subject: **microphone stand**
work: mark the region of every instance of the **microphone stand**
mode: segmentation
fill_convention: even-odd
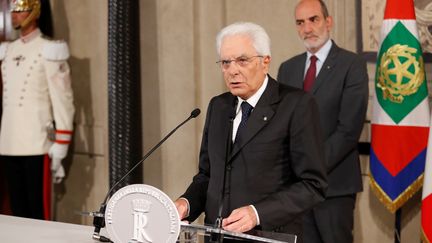
[[[100,230],[105,227],[105,220],[104,215],[108,199],[111,193],[117,185],[121,182],[142,163],[163,143],[179,128],[189,121],[190,119],[195,118],[200,114],[200,109],[196,108],[191,113],[189,117],[177,126],[169,133],[157,144],[148,152],[144,156],[141,160],[136,163],[131,169],[112,186],[106,195],[100,207],[99,211],[92,213],[94,217],[93,224],[95,227],[94,232],[92,238],[101,242],[113,242],[108,238],[100,235]]]
[[[226,181],[227,167],[231,153],[233,141],[232,140],[233,123],[235,115],[234,113],[234,116],[230,117],[229,122],[228,137],[226,147],[226,154],[224,171],[223,176],[223,180],[221,192],[221,195],[219,199],[219,203],[218,214],[217,218],[215,222],[215,227],[219,229],[222,229],[222,224],[223,216],[222,218],[223,207],[225,196]],[[223,242],[223,238],[221,233],[213,233],[212,235],[211,233],[211,238],[210,242],[221,243]]]

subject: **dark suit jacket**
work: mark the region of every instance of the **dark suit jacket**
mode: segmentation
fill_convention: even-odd
[[[300,214],[324,199],[325,189],[327,185],[324,164],[324,150],[320,128],[317,107],[315,102],[311,96],[298,89],[279,84],[269,76],[268,85],[251,114],[245,127],[242,141],[234,144],[227,165],[226,193],[223,214],[224,218],[228,216],[233,209],[252,204],[256,207],[260,220],[260,230],[286,232],[300,234]],[[230,119],[234,116],[237,98],[230,93],[225,93],[212,99],[208,108],[201,146],[199,162],[199,171],[183,196],[190,201],[190,214],[189,221],[193,221],[204,211],[206,216],[205,223],[214,224],[218,213],[218,202],[221,194],[226,157],[226,150],[228,138],[232,132],[230,128]]]
[[[315,81],[311,91],[317,102],[321,120],[321,126],[325,141],[325,148],[329,187],[327,191],[327,196],[336,196],[352,194],[362,190],[362,182],[357,145],[360,134],[362,130],[367,108],[368,96],[368,78],[367,74],[366,63],[360,56],[338,47],[333,41],[332,47]],[[288,60],[280,65],[278,76],[278,81],[294,87],[303,88],[303,83],[306,58],[306,52]]]

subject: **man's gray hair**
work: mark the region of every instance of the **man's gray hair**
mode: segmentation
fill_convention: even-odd
[[[329,16],[329,12],[327,7],[324,1],[320,0],[319,1],[321,8],[324,18],[330,17]]]
[[[248,22],[237,22],[223,28],[218,34],[216,38],[216,46],[218,55],[220,56],[221,46],[223,39],[228,36],[240,35],[244,36],[248,36],[252,41],[254,47],[258,55],[267,56],[271,56],[270,45],[270,39],[264,28],[254,23]]]

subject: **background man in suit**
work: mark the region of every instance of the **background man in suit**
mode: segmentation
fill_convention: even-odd
[[[72,136],[74,109],[69,67],[67,61],[69,54],[67,44],[63,41],[53,41],[45,38],[38,27],[38,22],[41,4],[39,0],[24,0],[20,1],[12,1],[11,14],[13,27],[20,31],[20,38],[10,43],[5,42],[0,45],[0,57],[3,79],[3,111],[1,119],[0,140],[0,149],[1,161],[5,166],[12,210],[15,216],[43,219],[50,219],[50,206],[49,197],[43,195],[50,195],[51,183],[43,183],[52,174],[55,182],[60,182],[65,175],[61,162],[66,156]],[[47,128],[54,123],[57,130],[53,131],[53,141],[49,141]],[[46,153],[51,159],[50,166]]]
[[[367,108],[368,94],[368,80],[366,64],[360,56],[338,47],[329,37],[333,22],[324,3],[320,0],[301,0],[296,7],[295,15],[298,34],[303,41],[307,52],[289,59],[280,66],[278,76],[278,81],[298,88],[303,88],[314,96],[318,104],[325,143],[325,150],[329,187],[326,194],[326,200],[315,207],[304,217],[305,242],[345,243],[353,241],[352,231],[353,227],[353,212],[355,205],[356,193],[362,190],[362,183],[357,144],[363,125]]]
[[[175,202],[181,218],[190,221],[194,220],[205,211],[205,223],[213,225],[218,217],[221,194],[224,183],[224,172],[226,172],[225,194],[222,213],[224,229],[239,232],[245,232],[254,228],[269,231],[284,232],[301,235],[301,214],[323,199],[327,182],[324,167],[324,154],[317,107],[312,97],[301,90],[280,84],[267,75],[271,59],[270,54],[270,39],[263,28],[253,23],[235,23],[224,28],[217,36],[217,50],[220,58],[219,62],[229,91],[213,98],[209,103],[200,151],[199,170],[186,192]]]

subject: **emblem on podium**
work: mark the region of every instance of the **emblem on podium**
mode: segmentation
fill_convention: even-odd
[[[171,243],[175,243],[180,233],[180,219],[175,206],[171,199],[164,193],[158,189],[149,185],[139,184],[134,184],[122,188],[113,195],[108,202],[105,214],[105,220],[106,228],[111,240],[120,243],[157,243],[162,242]]]

